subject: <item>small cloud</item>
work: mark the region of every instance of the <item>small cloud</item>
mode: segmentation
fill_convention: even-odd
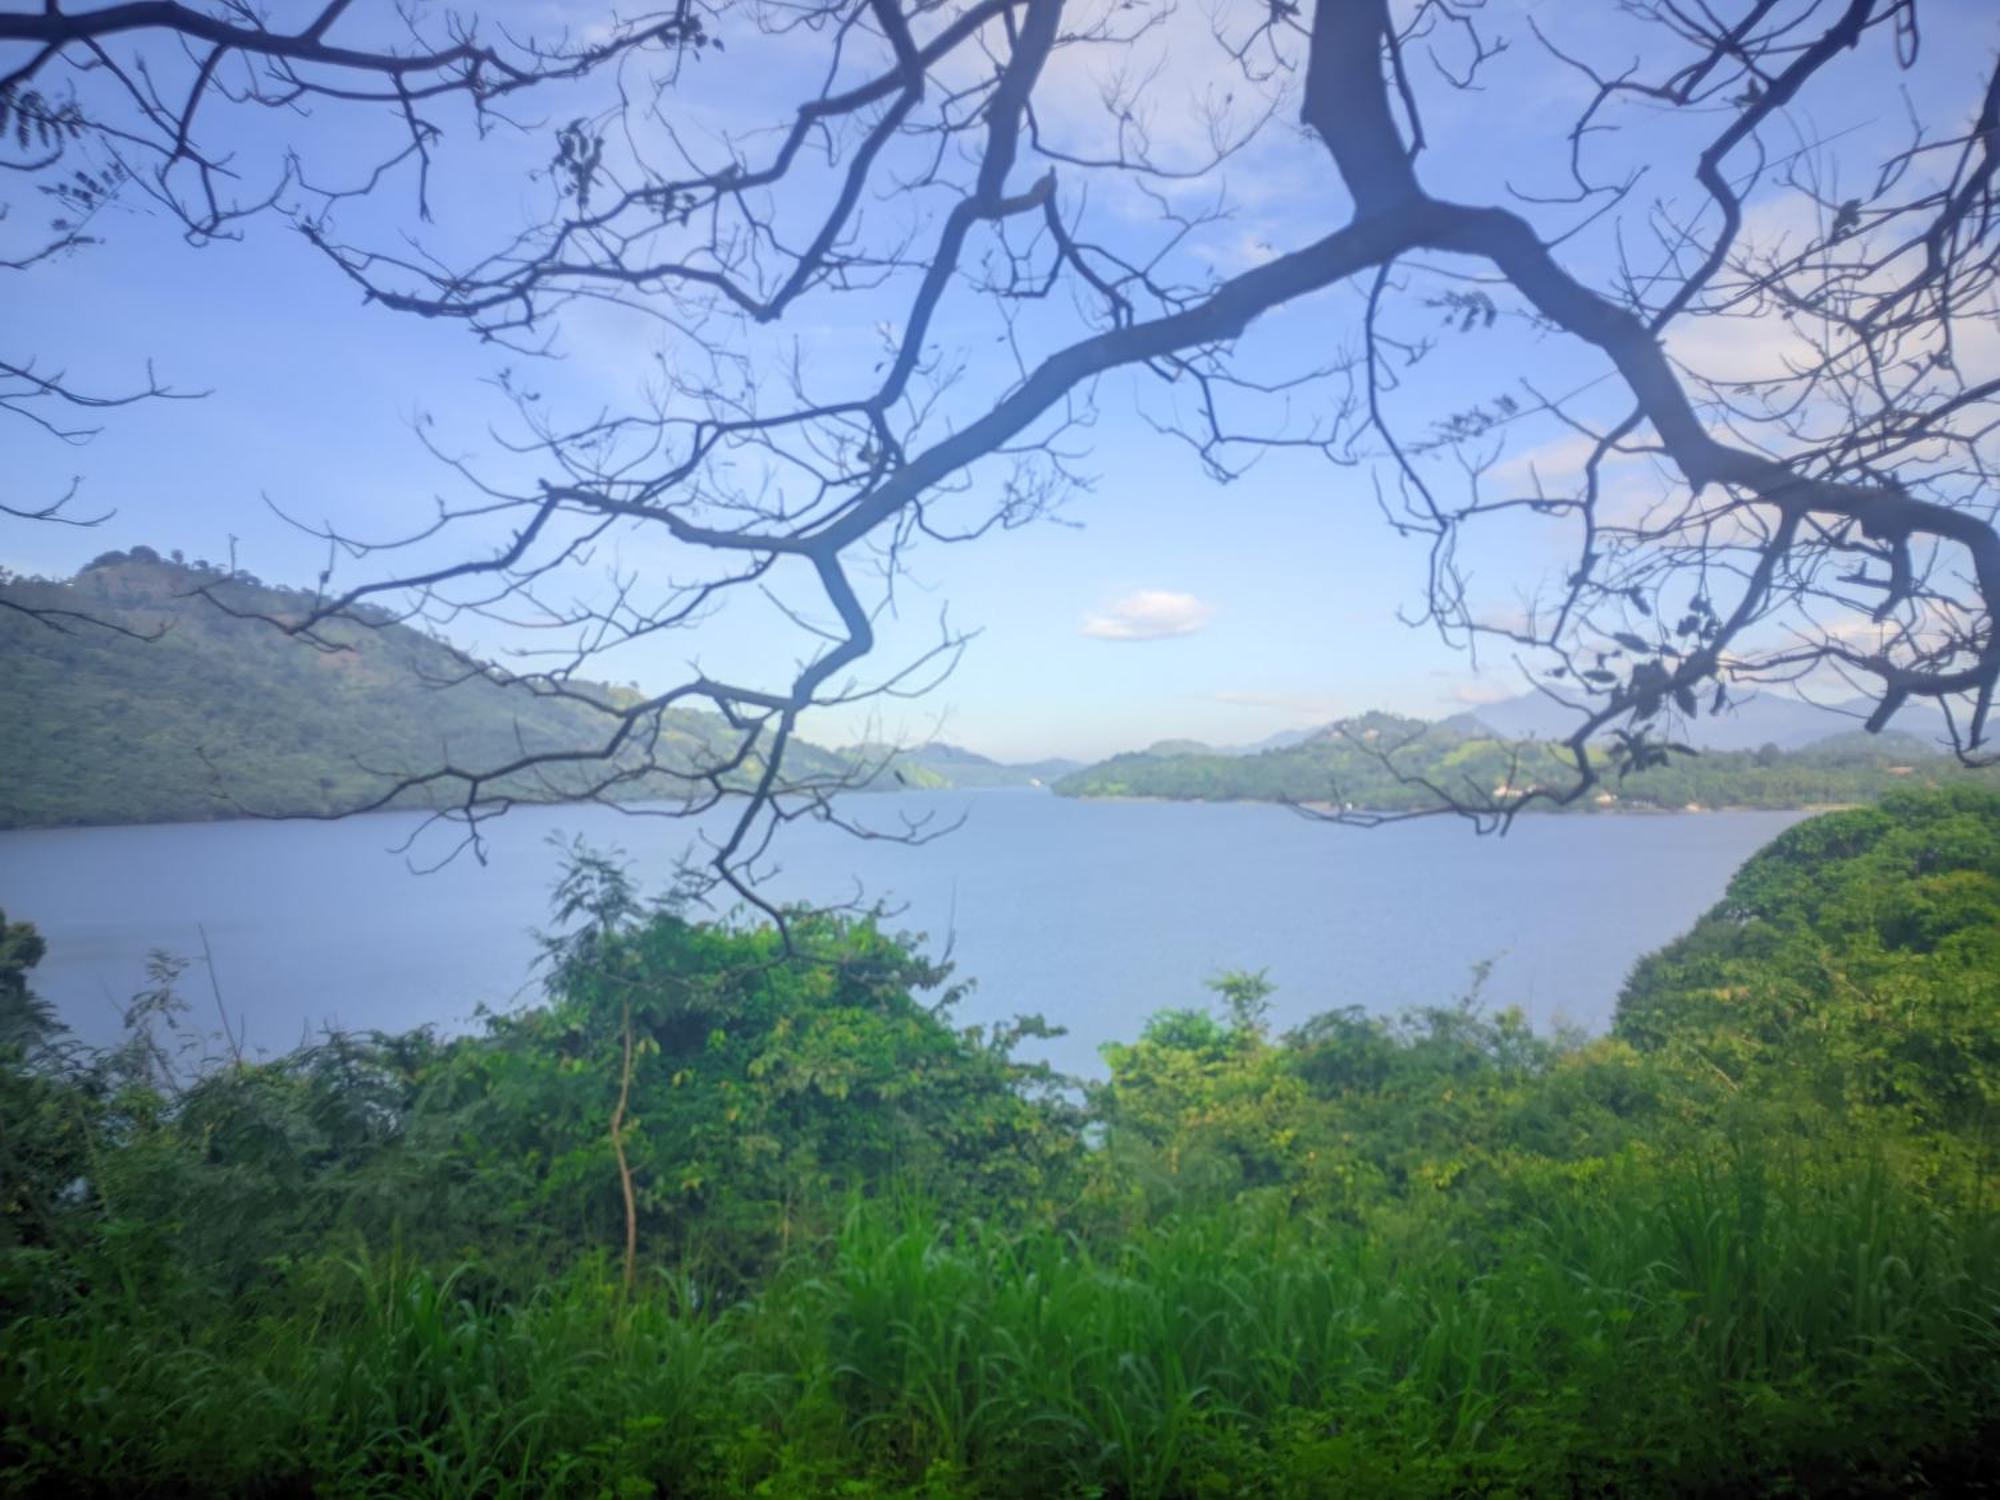
[[[1157,590],[1139,590],[1118,601],[1104,613],[1087,616],[1080,629],[1086,637],[1115,641],[1141,641],[1188,635],[1202,629],[1215,615],[1214,607],[1189,594]]]

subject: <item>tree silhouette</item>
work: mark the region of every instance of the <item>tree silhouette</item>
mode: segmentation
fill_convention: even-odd
[[[510,370],[525,434],[506,471],[540,470],[525,487],[455,458],[473,498],[425,519],[404,541],[455,560],[375,574],[281,625],[300,636],[378,596],[431,619],[478,612],[552,633],[551,664],[510,678],[521,692],[562,695],[599,654],[745,606],[780,609],[801,640],[799,662],[764,677],[704,673],[618,704],[591,699],[605,732],[567,758],[601,762],[606,797],[647,766],[649,726],[680,705],[716,709],[738,736],[716,775],[757,769],[741,818],[712,853],[713,876],[749,895],[754,866],[787,818],[836,815],[825,789],[787,783],[783,751],[808,709],[923,688],[964,642],[944,620],[930,649],[862,678],[912,549],[1033,522],[1087,483],[1088,430],[1102,403],[1136,399],[1153,426],[1226,481],[1278,448],[1319,454],[1428,557],[1419,620],[1459,647],[1509,652],[1530,680],[1576,707],[1565,776],[1435,802],[1486,827],[1588,794],[1601,772],[1586,748],[1615,728],[1618,770],[1658,763],[1682,719],[1721,708],[1735,683],[1845,679],[1870,697],[1875,730],[1914,697],[1944,705],[1961,757],[1983,755],[1999,663],[2000,537],[1992,527],[2000,76],[1987,34],[1964,97],[1911,91],[1892,127],[1818,132],[1812,114],[1921,64],[1918,0],[1648,0],[1562,12],[1466,0],[1222,4],[1205,17],[1142,0],[813,1],[720,10],[703,33],[728,64],[619,100],[555,133],[547,215],[476,261],[343,232],[336,202],[303,220],[315,244],[374,301],[534,353],[575,307],[615,303],[664,334],[644,404],[569,424]],[[1516,128],[1529,101],[1576,101],[1545,152],[1456,195],[1480,129]],[[1497,611],[1478,588],[1477,548],[1520,524],[1560,546],[1563,561]],[[468,826],[500,806],[492,785],[546,757],[411,770],[410,783],[451,787]],[[1286,179],[1285,214],[1232,259],[1217,250],[1248,173]],[[1527,350],[1503,390],[1469,391],[1447,352],[1484,337]],[[601,542],[650,535],[671,564],[575,589]],[[1752,375],[1712,355],[1754,343],[1778,350]],[[1540,369],[1587,358],[1588,379],[1562,391]],[[323,531],[353,558],[394,550]],[[825,330],[874,327],[866,354]]]
[[[331,0],[293,26],[281,25],[246,0],[136,0],[84,9],[25,2],[0,4],[0,185],[16,189],[0,197],[0,273],[26,273],[96,244],[107,209],[129,197],[175,219],[192,245],[237,237],[246,220],[368,195],[407,178],[417,218],[429,218],[429,164],[450,112],[477,133],[510,124],[505,106],[528,91],[573,81],[642,53],[675,60],[708,44],[702,10],[693,1],[630,23],[604,17],[589,38],[524,36],[464,14]],[[104,412],[150,400],[189,398],[147,369],[144,381],[119,391],[90,390],[68,377],[59,352],[0,349],[0,418],[14,419],[64,443],[87,443]],[[334,115],[345,141],[338,182],[316,183],[305,160],[281,138],[314,112]],[[94,527],[111,513],[80,513],[75,483],[61,494],[27,501],[0,493],[0,517]],[[270,117],[263,131],[281,146],[267,171],[244,161],[235,147],[209,144],[224,115]],[[1,603],[55,628],[115,628],[89,616]]]

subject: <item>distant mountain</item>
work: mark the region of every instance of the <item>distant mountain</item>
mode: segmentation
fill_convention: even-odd
[[[838,753],[859,764],[884,767],[875,777],[875,784],[910,790],[978,789],[1046,785],[1080,768],[1084,763],[1061,758],[1019,763],[1002,762],[956,745],[936,741],[905,750],[877,744],[852,745]]]
[[[960,766],[970,768],[1001,768],[1003,763],[974,751],[941,741],[932,741],[904,753],[930,764],[942,766]]]
[[[106,555],[70,581],[12,580],[0,584],[0,600],[85,614],[159,637],[142,641],[84,624],[61,632],[7,608],[0,615],[0,826],[195,820],[243,814],[326,814],[370,803],[406,774],[449,764],[483,771],[530,752],[596,745],[608,738],[613,721],[590,705],[505,686],[441,642],[376,612],[363,622],[329,625],[325,637],[345,649],[326,651],[188,595],[206,584],[235,609],[280,617],[304,612],[313,596],[201,565],[185,566],[138,548]],[[719,716],[678,708],[661,715],[656,758],[669,767],[691,765],[729,734]],[[587,770],[555,768],[514,776],[499,788],[525,801],[560,801],[606,771],[601,763]],[[837,777],[847,764],[814,745],[796,745],[793,772]],[[627,799],[672,795],[686,784],[658,774],[618,788]],[[578,693],[615,706],[629,690],[575,682]]]
[[[1752,692],[1725,705],[1721,713],[1679,722],[1677,737],[1701,750],[1754,750],[1771,743],[1783,750],[1799,749],[1828,737],[1861,729],[1872,706],[1859,698],[1828,707],[1777,694]],[[1561,740],[1574,731],[1579,715],[1543,693],[1528,693],[1493,704],[1484,705],[1446,722],[1475,720],[1500,738]],[[1889,727],[1931,743],[1933,750],[1945,737],[1944,715],[1932,705],[1907,704]]]
[[[1256,754],[1271,750],[1290,748],[1324,732],[1325,726],[1317,726],[1312,728],[1283,730],[1272,734],[1248,746],[1242,747],[1235,753]]]
[[[1277,749],[1290,748],[1324,732],[1325,725],[1313,727],[1281,730],[1249,744],[1214,745],[1192,739],[1170,738],[1156,742],[1143,753],[1198,753],[1228,756],[1251,756]]]

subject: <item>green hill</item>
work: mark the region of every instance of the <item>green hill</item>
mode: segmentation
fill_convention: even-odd
[[[234,610],[284,617],[308,609],[314,596],[201,565],[187,566],[143,548],[105,554],[73,579],[0,581],[0,598],[31,607],[74,611],[155,638],[143,641],[83,623],[60,631],[15,610],[0,610],[0,827],[209,819],[244,814],[324,814],[370,804],[403,775],[448,764],[477,770],[500,766],[528,752],[601,744],[615,722],[586,703],[549,698],[472,669],[450,646],[377,612],[321,632],[342,650],[325,650],[190,595],[205,583]],[[670,709],[659,716],[656,758],[670,767],[688,765],[728,733],[718,716]],[[516,776],[502,786],[522,800],[561,800],[604,773],[600,766]],[[797,745],[793,774],[838,773],[846,763],[813,745]],[[619,789],[627,798],[673,796],[683,784],[656,774]],[[573,683],[597,702],[616,705],[630,690]]]
[[[1788,1088],[1832,1107],[1899,1114],[1917,1129],[1983,1132],[2000,1097],[2000,797],[1966,784],[1939,791],[1891,794],[1877,807],[1846,810],[1797,824],[1740,867],[1722,900],[1685,935],[1638,964],[1619,1002],[1614,1033],[1643,1049],[1679,1056],[1683,1066],[1708,1068],[1740,1088],[1749,1078],[1783,1078]]]
[[[1152,797],[1182,800],[1256,800],[1339,805],[1373,811],[1402,811],[1437,805],[1439,790],[1469,804],[1539,785],[1564,786],[1575,774],[1562,752],[1545,741],[1504,739],[1465,714],[1435,724],[1380,712],[1340,721],[1301,743],[1247,756],[1183,751],[1171,742],[1144,752],[1123,754],[1068,775],[1054,785],[1058,794],[1093,797]],[[1892,732],[1874,736],[1858,732],[1838,734],[1798,750],[1761,749],[1671,755],[1666,764],[1621,777],[1607,765],[1602,784],[1577,810],[1673,810],[1687,807],[1798,808],[1871,802],[1894,790],[1972,779],[2000,785],[2000,773],[1968,771],[1918,737]]]

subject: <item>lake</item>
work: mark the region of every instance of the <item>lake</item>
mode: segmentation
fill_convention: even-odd
[[[978,985],[956,1012],[963,1023],[1038,1011],[1070,1031],[1043,1054],[1070,1071],[1096,1071],[1099,1044],[1132,1037],[1154,1009],[1205,1003],[1204,978],[1228,969],[1269,969],[1278,1028],[1350,1003],[1378,1013],[1464,994],[1475,964],[1493,962],[1485,1000],[1522,1006],[1536,1024],[1603,1028],[1632,962],[1683,930],[1718,897],[1739,863],[1801,815],[1765,812],[1523,818],[1505,838],[1476,838],[1462,822],[1438,819],[1364,831],[1325,826],[1275,806],[1066,800],[1035,790],[873,795],[845,805],[875,827],[894,828],[904,814],[966,819],[955,833],[923,847],[860,840],[819,824],[788,829],[769,889],[786,899],[846,900],[857,891],[903,904],[893,927],[926,933]],[[140,987],[149,949],[199,957],[205,930],[223,1000],[257,1049],[281,1050],[320,1027],[383,1028],[462,1024],[481,1002],[499,1008],[535,998],[535,937],[560,860],[552,834],[625,850],[647,889],[662,889],[691,830],[685,825],[592,807],[521,808],[493,824],[488,858],[417,874],[396,850],[416,816],[390,813],[332,823],[236,822],[0,833],[0,910],[38,925],[51,947],[33,982],[82,1036],[114,1036],[121,1002]],[[182,983],[199,1022],[214,1017],[207,977],[194,967]]]

